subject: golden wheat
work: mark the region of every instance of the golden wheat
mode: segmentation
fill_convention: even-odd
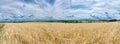
[[[1,44],[120,44],[120,28],[118,26],[120,25],[116,22],[112,22],[114,23],[6,23],[6,25],[4,27],[2,40]]]

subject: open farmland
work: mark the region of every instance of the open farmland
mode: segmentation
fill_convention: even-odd
[[[49,23],[43,22],[45,23],[39,22],[31,22],[27,23],[5,23],[5,26],[3,27],[1,39],[1,44],[120,44],[120,30],[119,26],[120,24],[118,22],[102,23]]]

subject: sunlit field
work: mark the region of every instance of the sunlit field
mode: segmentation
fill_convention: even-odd
[[[59,23],[55,22],[57,23],[40,22],[30,22],[28,23],[5,23],[0,25],[0,44],[120,44],[120,23],[116,22],[112,22],[100,23]]]

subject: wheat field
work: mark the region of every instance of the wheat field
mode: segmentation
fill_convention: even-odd
[[[5,26],[3,28],[0,41],[0,44],[120,44],[120,31],[119,24],[118,22],[102,23],[49,23],[38,22],[34,23],[5,23]]]

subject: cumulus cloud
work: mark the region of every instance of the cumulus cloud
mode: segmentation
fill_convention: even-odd
[[[116,19],[120,19],[120,0],[0,0],[0,21],[34,21],[39,20],[37,21],[44,20],[103,20]]]

